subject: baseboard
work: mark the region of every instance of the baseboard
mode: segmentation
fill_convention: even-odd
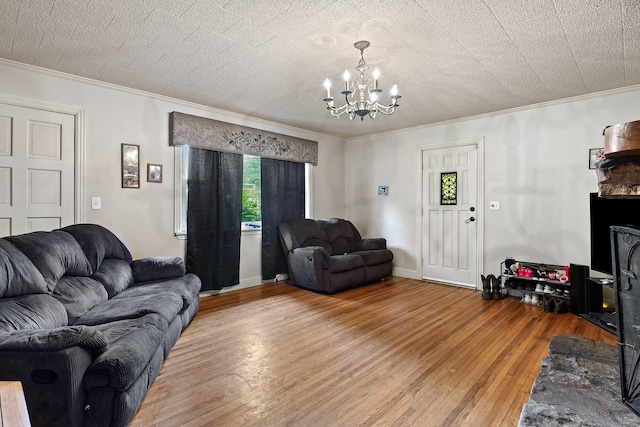
[[[227,287],[220,290],[213,290],[200,292],[200,297],[214,295],[234,291],[261,285],[268,283],[273,283],[274,280],[265,281],[259,276],[250,278],[242,279],[239,284]]]
[[[241,280],[239,284],[232,286],[226,287],[220,290],[204,291],[200,293],[200,297],[220,294],[261,285],[279,280],[286,280],[288,276],[278,276],[276,279],[265,281],[259,276],[254,277]],[[413,279],[417,278],[416,271],[407,269],[393,268],[392,275],[395,276]]]
[[[415,270],[404,269],[400,268],[393,268],[392,273],[395,276],[413,279],[419,279]]]

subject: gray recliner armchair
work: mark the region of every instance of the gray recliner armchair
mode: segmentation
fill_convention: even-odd
[[[363,239],[351,222],[343,219],[332,218],[319,220],[307,219],[296,219],[279,225],[279,231],[289,270],[290,281],[297,286],[317,292],[331,294],[381,280],[391,275],[393,255],[386,247],[386,240],[382,238]]]

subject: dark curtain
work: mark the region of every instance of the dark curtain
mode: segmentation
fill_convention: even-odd
[[[262,223],[262,276],[265,280],[274,278],[278,274],[288,272],[284,253],[278,235],[278,225],[295,218],[304,218],[305,202],[305,167],[303,163],[261,158],[261,189]]]
[[[226,286],[231,286],[239,283],[239,272],[241,225],[243,155],[190,148],[189,159],[187,226],[187,242],[186,265],[187,271],[196,274],[202,281],[202,291],[221,289]]]

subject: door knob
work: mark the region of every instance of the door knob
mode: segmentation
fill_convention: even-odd
[[[465,220],[465,223],[473,222],[475,221],[475,217],[470,217],[469,219]]]

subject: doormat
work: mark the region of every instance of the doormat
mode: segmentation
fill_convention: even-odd
[[[552,338],[549,347],[549,356],[542,359],[542,367],[532,387],[529,401],[523,406],[518,427],[563,426],[567,427],[606,426],[640,426],[640,418],[622,402],[620,392],[618,354],[617,347],[576,335],[559,335]]]

